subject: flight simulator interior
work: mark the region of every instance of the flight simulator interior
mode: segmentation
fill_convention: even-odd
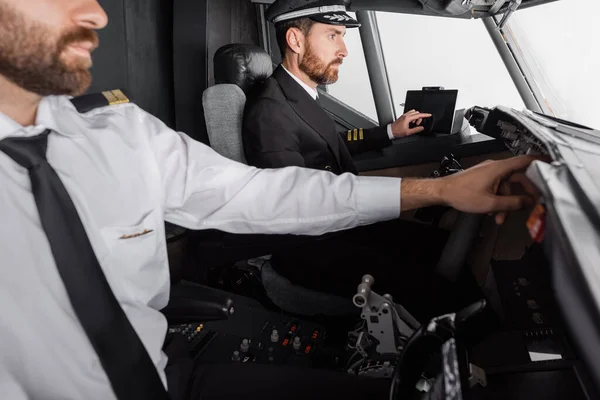
[[[539,204],[511,215],[501,228],[495,225],[493,216],[461,214],[441,206],[415,211],[414,220],[430,225],[452,219],[450,238],[438,264],[438,271],[451,281],[468,265],[485,291],[486,299],[421,324],[404,307],[378,288],[386,276],[371,276],[367,265],[353,295],[334,303],[330,297],[312,293],[309,299],[290,284],[281,289],[300,303],[310,300],[322,313],[308,315],[280,308],[265,292],[272,276],[268,256],[273,249],[296,245],[295,238],[272,235],[236,235],[219,232],[192,232],[168,224],[167,235],[172,281],[170,303],[163,311],[169,323],[169,334],[184,337],[195,360],[201,364],[262,364],[322,369],[388,381],[391,400],[550,399],[587,400],[600,398],[600,295],[597,276],[600,254],[600,131],[528,110],[517,110],[506,106],[457,108],[457,95],[464,88],[420,86],[406,92],[404,107],[434,114],[422,122],[426,131],[380,151],[355,156],[358,170],[387,172],[427,170],[419,176],[440,177],[458,173],[472,161],[482,162],[490,153],[504,158],[514,155],[529,155],[541,158],[526,171],[540,193]],[[137,52],[136,41],[145,41],[144,54],[156,53],[154,63],[136,53],[128,58],[132,77],[123,77],[128,68],[115,66],[113,49],[105,45],[103,64],[98,64],[96,82],[115,87],[114,75],[134,86],[132,99],[192,138],[208,143],[201,103],[202,92],[215,82],[212,56],[219,47],[233,43],[256,43],[275,60],[279,53],[263,14],[270,1],[247,1],[231,10],[224,6],[233,2],[177,0],[168,12],[157,12],[163,24],[160,30],[139,15],[113,19],[118,24],[136,20],[141,26],[123,51]],[[471,19],[497,14],[503,25],[519,9],[549,2],[544,0],[355,0],[345,2],[364,13],[376,2],[380,11]],[[359,128],[368,120],[319,88],[319,99],[341,131]],[[501,321],[492,331],[480,324],[484,309],[491,307]],[[123,44],[123,34],[135,28],[120,25],[108,42]],[[250,70],[238,71],[236,63],[233,83],[253,78]],[[134,13],[119,0],[114,2],[115,13]],[[184,252],[191,252],[193,262],[180,268]],[[258,21],[257,34],[248,31]],[[239,62],[252,58],[240,53]]]
[[[548,189],[540,203],[520,222],[522,230],[528,234],[522,256],[511,260],[492,260],[489,266],[493,280],[491,299],[495,299],[494,308],[502,318],[502,326],[473,345],[462,340],[474,329],[469,323],[487,304],[483,300],[455,313],[441,316],[421,326],[401,305],[396,305],[388,294],[377,292],[377,280],[367,273],[361,282],[357,282],[357,294],[347,302],[354,310],[344,317],[310,318],[265,308],[259,301],[213,289],[209,317],[193,323],[176,323],[193,317],[185,312],[185,306],[171,316],[170,333],[184,335],[200,363],[256,363],[330,369],[390,381],[390,398],[465,399],[591,399],[597,397],[598,370],[589,370],[588,359],[582,359],[594,343],[577,341],[573,335],[585,322],[565,318],[565,313],[595,319],[595,314],[571,311],[568,307],[573,298],[556,288],[566,283],[556,282],[557,270],[585,268],[572,254],[571,239],[565,235],[552,194]],[[506,149],[515,155],[530,155],[552,158],[556,164],[566,151],[600,144],[598,133],[589,128],[529,112],[499,106],[494,108],[474,107],[464,111],[464,117],[473,128],[503,142]],[[178,289],[175,298],[192,298],[198,288],[192,284]],[[579,188],[579,197],[587,196],[586,188]],[[587,290],[579,288],[580,296],[586,296]],[[455,93],[450,93],[450,103],[454,104]],[[562,147],[556,145],[557,140],[565,140]],[[454,165],[446,158],[446,167]]]

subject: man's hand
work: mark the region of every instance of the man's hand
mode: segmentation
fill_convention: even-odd
[[[526,156],[522,156],[500,161],[488,161],[456,174],[437,179],[421,180],[404,179],[402,183],[402,211],[406,210],[440,204],[452,207],[460,211],[472,213],[497,213],[496,222],[500,224],[504,222],[507,211],[517,210],[533,204],[539,193],[533,184],[525,177],[524,170],[537,158]],[[512,183],[519,184],[525,189],[526,195],[515,195],[510,192]]]
[[[423,131],[426,128],[419,126],[410,129],[409,124],[414,121],[416,125],[421,125],[423,119],[431,117],[433,115],[425,113],[421,113],[415,110],[410,110],[403,115],[395,121],[392,125],[392,132],[395,138],[399,138],[409,136]]]

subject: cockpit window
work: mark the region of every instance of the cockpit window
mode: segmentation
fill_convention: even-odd
[[[526,9],[516,11],[510,18],[503,32],[508,42],[521,58],[520,65],[537,86],[541,97],[538,101],[546,108],[544,113],[600,130],[600,26],[597,22],[600,18],[600,3],[596,0],[558,1]]]
[[[501,104],[521,110],[525,106],[502,60],[481,20],[468,20],[378,12],[377,17],[392,92],[398,113],[405,111],[397,105],[404,102],[407,90],[418,90],[426,86],[441,86],[447,89],[458,89],[457,109],[475,106],[491,107]]]
[[[523,110],[526,106],[482,19],[447,18],[397,13],[375,12],[396,115],[404,114],[403,104],[408,90],[418,90],[426,86],[432,86],[458,90],[457,109],[475,106],[490,107],[501,105]],[[600,46],[598,42],[600,35],[600,3],[596,0],[559,1],[518,10],[511,15],[501,34],[518,66],[516,74],[521,72],[525,79],[520,87],[522,93],[529,86],[531,94],[527,104],[536,103],[540,107],[533,110],[600,130]],[[327,86],[327,91],[345,104],[377,122],[378,118],[359,29],[348,29],[345,39],[349,54],[341,68],[337,83]],[[494,18],[499,22],[503,16],[499,15]]]

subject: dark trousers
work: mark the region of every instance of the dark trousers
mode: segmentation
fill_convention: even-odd
[[[347,231],[323,240],[319,240],[273,257],[273,267],[294,282],[303,286],[351,298],[364,274],[369,273],[375,277],[374,290],[381,294],[390,293],[417,318],[422,320],[457,310],[482,296],[469,272],[456,283],[451,283],[436,275],[433,271],[448,237],[447,232],[397,220]],[[170,359],[166,369],[172,400],[252,399],[271,400],[342,399],[346,400],[389,399],[390,381],[361,377],[330,371],[251,364],[204,365],[189,358],[185,342],[180,336],[170,336],[165,345],[165,351]]]
[[[207,400],[220,399],[243,400],[248,399],[275,400],[340,399],[351,400],[377,399],[386,400],[389,396],[390,381],[353,376],[348,374],[321,370],[271,366],[272,365],[246,364],[202,365],[190,359],[184,338],[177,335],[168,337],[164,350],[169,357],[169,362],[166,369],[170,397],[174,400]]]
[[[351,298],[355,293],[363,275],[370,274],[376,279],[372,290],[380,294],[391,294],[396,302],[402,305],[418,319],[422,322],[436,316],[455,311],[481,298],[482,294],[471,273],[467,267],[457,282],[450,282],[434,271],[450,232],[415,223],[398,219],[349,230],[325,239],[312,242],[272,256],[272,266],[277,272],[294,283],[307,288]]]

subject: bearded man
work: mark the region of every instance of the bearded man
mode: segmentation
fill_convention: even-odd
[[[432,115],[411,110],[389,125],[366,129],[337,132],[335,122],[319,104],[317,86],[331,84],[337,82],[340,66],[348,55],[344,40],[346,29],[360,27],[359,23],[349,15],[343,0],[321,0],[309,2],[302,0],[277,0],[267,9],[266,18],[275,24],[277,40],[282,56],[282,62],[268,79],[250,91],[245,109],[242,134],[245,154],[248,163],[259,168],[276,168],[296,166],[329,171],[338,175],[346,173],[359,174],[351,155],[390,146],[394,138],[409,136],[423,131],[422,120]],[[298,285],[315,290],[324,291],[346,297],[352,296],[363,274],[368,273],[377,278],[387,277],[385,282],[379,279],[379,290],[390,293],[419,319],[424,320],[482,295],[468,273],[463,277],[460,284],[451,284],[433,271],[439,259],[448,236],[446,231],[403,220],[394,220],[348,231],[273,254],[272,265],[278,273]],[[456,300],[458,304],[450,304],[448,298]]]
[[[285,0],[277,0],[267,11],[267,16],[275,25],[277,40],[282,56],[282,63],[266,81],[249,96],[246,106],[243,128],[244,151],[249,164],[263,168],[273,168],[297,166],[330,171],[337,174],[358,172],[350,155],[391,146],[393,138],[405,137],[423,131],[421,126],[410,128],[409,123],[421,124],[422,119],[432,115],[410,110],[392,124],[376,128],[352,130],[338,133],[333,120],[319,104],[317,86],[335,83],[338,79],[339,69],[348,53],[344,40],[346,29],[361,25],[344,11],[329,11],[333,5],[345,10],[344,1],[315,1],[311,3]]]

